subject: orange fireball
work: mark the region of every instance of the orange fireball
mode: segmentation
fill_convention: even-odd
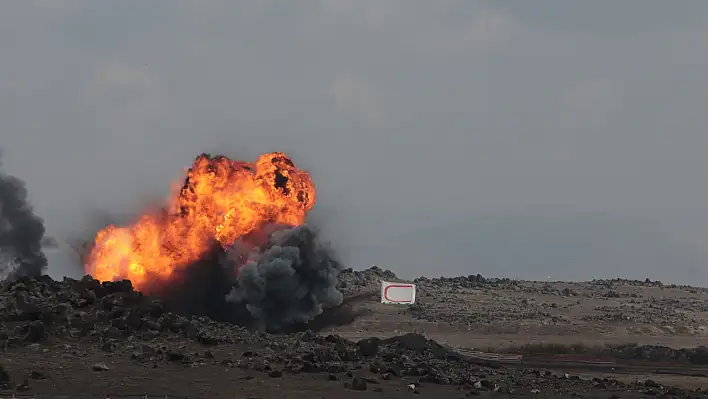
[[[86,262],[86,272],[101,281],[129,279],[137,290],[148,291],[152,283],[168,280],[174,272],[197,260],[217,242],[224,248],[234,243],[238,238],[253,232],[267,223],[301,225],[315,202],[315,189],[309,174],[301,170],[283,153],[262,154],[255,163],[234,161],[222,156],[212,157],[207,154],[198,155],[187,174],[185,183],[161,214],[146,214],[140,217],[134,225],[125,227],[109,226],[97,233],[94,244]]]

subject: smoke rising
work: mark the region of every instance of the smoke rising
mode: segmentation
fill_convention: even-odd
[[[184,315],[206,316],[216,320],[233,323],[273,333],[281,333],[304,329],[327,309],[339,306],[343,301],[343,294],[336,288],[341,267],[332,248],[318,240],[317,231],[307,224],[295,227],[272,224],[236,242],[225,251],[218,243],[200,259],[172,275],[168,283],[158,287],[152,286],[152,293],[163,300],[166,306]]]
[[[341,267],[332,250],[317,239],[317,231],[304,222],[315,201],[316,193],[311,177],[306,171],[298,169],[286,153],[274,152],[260,155],[255,162],[235,161],[223,156],[199,155],[188,170],[181,188],[173,191],[172,201],[156,210],[141,215],[132,225],[123,227],[110,226],[98,232],[91,246],[79,246],[78,251],[89,254],[85,258],[86,270],[100,280],[129,279],[138,290],[162,298],[167,306],[182,314],[207,316],[214,319],[256,327],[271,332],[283,332],[307,324],[326,309],[342,304],[343,296],[336,288]]]
[[[47,259],[42,250],[42,244],[44,240],[45,227],[42,219],[33,213],[33,209],[28,201],[25,183],[16,177],[4,174],[0,169],[0,273],[8,278],[29,277],[36,277],[42,275],[47,266]]]
[[[318,241],[316,231],[308,225],[294,227],[276,230],[269,234],[266,246],[259,251],[251,251],[245,263],[236,275],[234,285],[226,299],[230,302],[243,305],[257,322],[260,328],[274,332],[280,332],[301,324],[308,323],[321,314],[325,308],[332,308],[341,304],[344,296],[336,287],[342,266],[336,259],[333,250]],[[226,267],[233,266],[233,258],[227,258]]]

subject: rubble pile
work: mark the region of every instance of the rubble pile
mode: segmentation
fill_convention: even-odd
[[[480,274],[465,276],[431,278],[423,277],[415,278],[414,283],[424,286],[442,287],[463,288],[480,288],[484,287],[489,288],[507,288],[518,285],[518,281],[505,278],[486,278]]]
[[[377,266],[373,266],[361,271],[357,271],[350,268],[341,271],[339,277],[339,282],[336,288],[344,294],[348,295],[364,291],[379,290],[381,280],[394,282],[401,281],[392,271],[382,269]]]
[[[247,335],[246,329],[235,325],[217,323],[206,318],[187,318],[166,310],[161,301],[144,296],[133,289],[131,282],[127,280],[101,283],[89,276],[77,280],[66,278],[61,282],[52,280],[48,275],[36,279],[26,278],[3,282],[0,288],[0,318],[3,322],[0,328],[0,342],[5,346],[38,342],[54,338],[64,339],[90,337],[97,339],[120,339],[135,335],[145,339],[154,338],[164,334],[178,334],[208,344],[232,342],[237,338]]]

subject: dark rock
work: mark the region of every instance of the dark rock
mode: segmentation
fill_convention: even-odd
[[[111,311],[115,307],[123,305],[123,297],[119,294],[111,294],[103,297],[100,301],[102,309],[107,311]]]
[[[85,300],[88,304],[93,304],[97,301],[97,297],[96,292],[90,289],[85,289],[81,294],[81,299]]]
[[[392,365],[386,369],[386,372],[392,375],[397,377],[401,377],[403,374],[403,369],[398,365]]]
[[[170,349],[167,353],[167,360],[172,362],[185,360],[186,356],[184,353],[171,350]]]
[[[107,342],[104,342],[101,348],[103,351],[108,352],[112,352],[116,349],[116,345],[114,342],[110,341],[105,341]]]
[[[18,385],[16,389],[21,392],[24,392],[30,390],[29,382],[28,379],[24,379],[22,383],[19,385]]]
[[[158,331],[162,330],[161,329],[161,325],[156,321],[152,320],[147,320],[143,322],[143,326],[149,330]]]
[[[363,391],[367,390],[367,382],[363,379],[359,377],[353,377],[349,386],[350,389],[358,391]]]
[[[376,356],[378,352],[379,345],[381,341],[377,338],[369,338],[358,341],[357,345],[362,355],[366,357]]]
[[[46,335],[46,328],[43,322],[39,320],[36,320],[29,323],[28,327],[27,332],[24,338],[26,342],[38,342],[44,339]]]
[[[30,376],[32,379],[39,380],[43,380],[48,378],[45,374],[40,371],[35,370],[31,372]]]
[[[111,339],[119,339],[123,338],[123,332],[117,328],[115,327],[109,327],[102,331],[102,335],[106,338]]]
[[[120,281],[112,281],[114,282],[109,281],[103,282],[101,285],[106,295],[111,295],[117,293],[128,293],[133,291],[132,284],[130,280],[122,280]]]
[[[219,342],[219,338],[216,336],[208,332],[202,331],[198,333],[197,338],[198,342],[199,342],[205,345],[217,345]]]
[[[0,388],[1,386],[4,390],[5,389],[9,388],[12,384],[12,380],[9,374],[6,370],[3,365],[0,365]]]
[[[92,370],[95,371],[105,371],[109,370],[109,367],[104,363],[96,363],[92,366]]]
[[[651,388],[657,388],[661,386],[656,382],[654,380],[648,379],[647,379],[644,383],[645,386]]]
[[[122,319],[125,323],[125,326],[134,330],[141,330],[143,323],[142,318],[139,313],[135,310],[129,310],[123,315]]]

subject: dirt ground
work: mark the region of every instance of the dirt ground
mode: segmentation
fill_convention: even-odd
[[[455,346],[484,349],[543,343],[600,345],[629,343],[661,345],[677,348],[703,345],[708,337],[708,290],[690,287],[670,287],[638,286],[617,282],[610,289],[601,284],[579,283],[542,283],[517,281],[513,286],[491,287],[477,287],[421,286],[417,301],[423,310],[421,319],[400,306],[376,303],[378,292],[374,291],[370,300],[360,305],[368,312],[351,324],[326,330],[350,337],[397,334],[401,332],[420,331],[439,341]]]
[[[247,354],[268,351],[272,354],[262,359],[278,370],[278,339],[204,345],[181,336],[131,336],[125,340],[109,340],[97,336],[82,340],[54,337],[29,345],[11,345],[0,353],[0,362],[15,383],[0,393],[0,397],[57,398],[340,398],[468,397],[637,398],[666,394],[670,397],[704,397],[701,388],[708,387],[708,370],[705,366],[638,360],[610,365],[555,361],[541,353],[527,356],[528,348],[538,344],[602,346],[622,344],[663,345],[673,348],[695,347],[704,342],[708,323],[708,290],[688,287],[669,287],[649,282],[614,281],[610,282],[568,283],[501,281],[470,284],[468,280],[418,280],[418,302],[413,307],[379,304],[375,275],[346,293],[360,292],[348,305],[359,316],[347,324],[319,329],[319,336],[334,334],[354,341],[372,337],[391,337],[415,332],[455,350],[464,351],[474,350],[525,354],[520,363],[477,366],[473,360],[461,366],[470,370],[469,384],[429,383],[418,377],[403,375],[387,379],[367,361],[357,361],[351,370],[288,373],[241,367],[240,362]],[[135,348],[142,346],[178,348],[187,361],[157,361],[150,357],[136,357]],[[354,379],[369,381],[364,389],[353,389]],[[509,389],[500,389],[499,382],[509,380]],[[672,392],[664,386],[675,386],[684,390]]]
[[[708,343],[708,289],[683,286],[665,286],[659,282],[617,280],[586,282],[544,282],[514,281],[492,285],[482,284],[470,287],[456,282],[428,280],[419,282],[416,310],[406,307],[378,303],[378,291],[372,290],[369,300],[358,303],[363,315],[350,324],[326,329],[322,333],[333,333],[354,340],[372,336],[385,337],[410,332],[418,332],[451,347],[488,351],[523,352],[525,347],[542,344],[602,346],[629,344],[666,346],[674,349],[699,347]],[[629,370],[618,373],[595,372],[582,366],[573,368],[576,374],[588,377],[611,377],[628,382],[649,379],[690,389],[708,386],[708,369],[696,371],[707,376],[678,376],[686,366],[679,366],[669,374],[651,372],[654,367],[652,362],[648,371],[634,372]],[[563,368],[554,368],[558,372],[564,372]]]
[[[347,376],[339,375],[334,381],[328,373],[304,374],[289,374],[273,377],[258,371],[227,367],[222,364],[224,359],[238,358],[249,347],[234,345],[226,345],[210,349],[214,358],[199,356],[202,361],[187,365],[170,363],[165,364],[139,363],[122,353],[110,354],[86,347],[82,348],[86,353],[77,353],[76,346],[48,345],[39,350],[27,349],[12,351],[4,355],[2,360],[15,380],[27,382],[27,391],[22,388],[0,392],[0,398],[11,397],[75,399],[116,398],[205,398],[283,399],[296,398],[408,398],[412,397],[435,398],[443,397],[458,398],[478,396],[459,386],[432,384],[418,384],[418,378],[404,377],[390,381],[380,380],[375,384],[369,384],[367,391],[358,391],[346,388]],[[511,395],[496,393],[486,394],[492,397],[568,397],[551,393],[533,393],[534,386],[527,389],[518,389]],[[603,390],[593,393],[578,389],[573,397],[610,398],[614,393]],[[678,378],[669,376],[662,380],[650,376],[662,384],[683,382]],[[621,392],[621,398],[647,397],[640,392],[631,393]],[[204,348],[198,344],[189,347],[194,352],[204,353]],[[375,378],[375,374],[362,370],[356,373],[361,376]],[[585,378],[602,377],[600,373],[584,373]],[[105,365],[105,370],[97,371],[92,368],[98,363]],[[408,384],[417,384],[415,391]]]
[[[121,353],[111,356],[99,351],[88,349],[88,353],[77,355],[59,345],[48,348],[50,352],[20,351],[10,353],[3,359],[8,368],[12,368],[12,374],[20,379],[38,372],[45,374],[47,379],[29,380],[31,392],[26,392],[27,397],[42,398],[90,399],[101,398],[223,398],[339,398],[384,397],[388,398],[411,397],[405,380],[383,381],[365,392],[344,389],[342,380],[329,381],[328,374],[303,374],[272,377],[261,372],[227,367],[221,364],[224,359],[238,358],[248,347],[233,345],[226,345],[211,349],[214,358],[188,365],[169,363],[156,365],[138,363]],[[457,387],[443,387],[432,384],[421,389],[421,394],[437,395],[443,393],[461,395]],[[94,371],[92,366],[98,362],[105,364],[108,369],[103,371]],[[189,348],[196,352],[205,352],[203,347],[196,345]],[[6,392],[9,398],[13,393],[19,397],[21,392]]]

